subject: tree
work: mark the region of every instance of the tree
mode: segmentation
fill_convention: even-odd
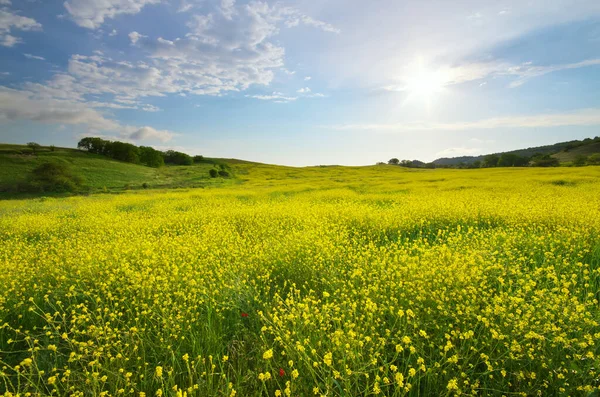
[[[201,163],[204,159],[202,155],[197,155],[193,157],[193,162],[196,163]]]
[[[560,164],[559,160],[550,156],[550,155],[546,154],[544,155],[537,155],[533,157],[530,163],[532,166],[537,167],[552,167],[559,166]]]
[[[139,146],[140,158],[140,162],[145,165],[151,167],[158,168],[164,165],[164,161],[163,154],[159,151],[151,147]]]
[[[37,153],[37,150],[41,147],[38,143],[34,142],[29,142],[28,141],[27,146],[32,149],[34,155],[38,154]]]
[[[578,155],[573,161],[572,163],[573,165],[578,167],[586,165],[588,159],[586,156],[582,155]]]
[[[498,166],[499,156],[494,154],[489,154],[491,155],[486,155],[483,160],[482,167],[494,167]]]
[[[405,167],[412,167],[412,161],[410,160],[405,160],[407,159],[403,160],[402,160],[399,165]]]
[[[393,165],[398,165],[400,163],[399,159],[395,158],[393,158],[388,161],[388,164]]]
[[[587,163],[590,165],[600,165],[600,153],[596,153],[591,155],[590,155],[587,160]]]
[[[209,170],[209,174],[211,178],[216,178],[218,175],[218,170],[217,170],[213,168]]]
[[[56,150],[56,146],[54,145],[50,145],[50,147],[49,147],[51,152],[54,152]]]
[[[165,164],[184,165],[190,165],[194,163],[192,157],[184,153],[172,150],[163,153],[164,159]]]
[[[78,149],[87,151],[91,153],[105,155],[109,155],[110,148],[111,142],[95,137],[87,137],[81,139],[78,143]]]
[[[529,158],[522,157],[512,153],[504,153],[499,157],[497,165],[501,167],[526,166],[529,161]]]
[[[140,163],[140,149],[136,146],[132,144],[118,141],[113,141],[115,142],[110,142],[107,146],[108,155],[114,159],[126,162],[133,163]]]

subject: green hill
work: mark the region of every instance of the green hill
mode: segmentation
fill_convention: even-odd
[[[166,166],[159,168],[154,168],[113,160],[105,156],[92,154],[74,149],[66,148],[54,148],[53,152],[50,147],[40,147],[35,155],[31,149],[24,145],[18,145],[0,144],[0,197],[8,197],[21,194],[19,187],[27,183],[33,169],[44,163],[56,163],[66,165],[71,172],[83,179],[83,187],[85,191],[93,192],[104,191],[120,191],[128,189],[140,189],[144,186],[152,188],[202,187],[238,183],[239,179],[235,177],[235,171],[231,178],[210,178],[209,173],[210,169],[220,165],[227,169],[240,164],[252,164],[244,161],[206,158],[203,162],[189,166]]]
[[[557,153],[552,154],[552,157],[558,158],[561,163],[571,162],[579,156],[589,156],[593,154],[600,153],[600,142],[594,142],[594,143],[586,145],[576,147],[572,149],[564,150]]]
[[[531,157],[537,154],[547,154],[559,159],[560,163],[568,163],[572,161],[579,155],[583,155],[588,156],[596,153],[600,153],[600,136],[593,139],[589,138],[582,140],[577,140],[561,142],[554,144],[502,152],[489,153],[499,156],[503,154],[514,154],[523,157]],[[439,158],[433,161],[434,164],[440,166],[451,166],[458,165],[462,163],[467,164],[472,164],[477,161],[483,161],[484,157],[489,154],[477,156],[465,156],[449,158]]]

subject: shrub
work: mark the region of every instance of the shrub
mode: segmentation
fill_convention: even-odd
[[[199,163],[203,161],[204,159],[202,155],[197,155],[193,157],[193,162],[195,163]]]
[[[209,172],[210,177],[212,178],[216,178],[218,175],[218,171],[215,169],[210,169]]]
[[[28,142],[27,145],[32,150],[34,155],[37,154],[37,150],[42,146],[35,142]]]
[[[600,165],[600,153],[595,153],[597,154],[590,155],[587,160],[587,163],[591,165]]]
[[[577,166],[578,167],[586,165],[588,159],[586,156],[582,155],[578,155],[572,162],[573,166]]]
[[[230,175],[228,171],[223,170],[219,170],[218,173],[219,176],[224,177],[229,177]]]
[[[43,163],[34,169],[31,176],[32,186],[42,191],[63,192],[73,192],[78,190],[82,183],[82,178],[77,175],[72,174],[66,165],[58,163]]]
[[[51,152],[55,152],[56,148],[56,146],[54,145],[50,145],[49,147]]]
[[[142,185],[143,190],[144,189],[148,189],[149,186],[148,183],[144,182]]]

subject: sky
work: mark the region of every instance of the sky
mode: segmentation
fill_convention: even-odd
[[[594,0],[372,0],[295,0],[285,1],[197,0],[0,0],[0,143],[36,142],[74,148],[81,137],[92,136],[196,154],[297,166],[327,164],[364,165],[395,158],[431,161],[437,158],[490,153],[600,135],[600,1]]]

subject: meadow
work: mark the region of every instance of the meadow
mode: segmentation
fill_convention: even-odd
[[[248,163],[230,164],[239,180],[232,184],[201,189],[154,190],[72,197],[0,201],[0,392],[7,396],[354,396],[431,396],[452,395],[527,396],[597,396],[600,388],[600,167],[562,168],[505,168],[466,170],[420,170],[390,166],[285,168]]]

